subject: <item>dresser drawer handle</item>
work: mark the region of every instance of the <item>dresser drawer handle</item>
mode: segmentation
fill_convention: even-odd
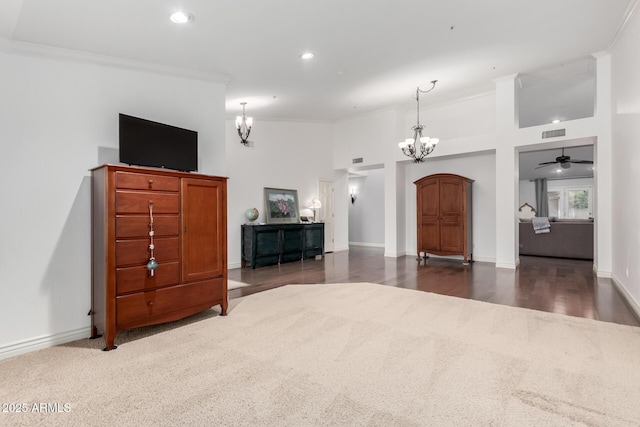
[[[155,182],[151,179],[149,179],[148,182],[149,185],[149,189],[152,189],[152,184]]]
[[[153,306],[153,301],[149,301],[148,304],[148,306]]]

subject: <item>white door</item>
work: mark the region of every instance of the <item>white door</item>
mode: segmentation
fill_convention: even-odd
[[[324,241],[325,245],[325,252],[334,252],[334,191],[332,182],[328,181],[319,181],[319,196],[321,204],[321,207],[318,212],[319,216],[319,220],[325,223],[325,237]]]

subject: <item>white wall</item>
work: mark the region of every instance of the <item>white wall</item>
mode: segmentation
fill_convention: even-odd
[[[318,180],[336,181],[347,172],[334,172],[332,163],[333,157],[332,130],[329,123],[264,121],[254,117],[253,128],[249,139],[254,142],[253,147],[248,147],[241,144],[233,120],[226,120],[227,167],[229,172],[228,193],[228,263],[230,268],[238,268],[241,264],[241,225],[247,221],[245,214],[247,209],[255,207],[260,211],[259,222],[265,222],[264,187],[271,187],[297,190],[300,208],[304,208],[311,199],[318,196]],[[347,222],[346,215],[336,216],[336,246],[345,247],[347,236],[342,234],[348,229],[340,223]],[[340,209],[342,205],[337,204],[336,209]]]
[[[528,203],[531,206],[537,211],[536,197],[535,192],[535,182],[528,180],[519,180],[519,201],[518,206],[522,206],[524,203]]]
[[[0,326],[0,358],[48,345],[88,336],[90,328],[91,257],[90,238],[90,168],[98,166],[102,159],[117,157],[118,137],[118,113],[122,112],[199,131],[200,171],[211,174],[224,174],[224,85],[115,68],[17,55],[0,52],[0,142],[3,153],[0,157],[1,191],[4,202],[0,215]]]
[[[637,9],[612,50],[613,109],[613,175],[612,196],[613,218],[612,222],[613,242],[613,279],[622,286],[637,312],[640,313],[640,241],[640,224],[638,220],[638,212],[640,212],[640,200],[637,196],[637,188],[640,181],[640,103],[640,35],[640,14]]]
[[[384,219],[385,205],[384,188],[384,169],[372,169],[364,172],[364,176],[353,177],[349,178],[349,191],[355,190],[357,194],[356,202],[349,205],[349,244],[361,245],[379,247],[384,247],[385,231],[385,217]]]
[[[362,167],[384,164],[389,159],[388,155],[395,146],[396,150],[400,138],[397,134],[398,121],[404,117],[399,110],[395,109],[384,110],[336,122],[333,126],[335,140],[333,158],[334,169],[347,169],[355,166],[352,162],[354,158],[363,158],[363,162],[356,166]]]
[[[473,221],[472,225],[473,243],[473,258],[478,261],[495,262],[496,250],[496,201],[495,182],[496,157],[494,152],[484,152],[440,158],[427,159],[425,163],[407,166],[406,180],[407,208],[406,231],[407,253],[411,255],[417,255],[417,245],[416,188],[414,182],[425,176],[440,173],[451,173],[467,177],[474,180],[472,187],[472,197]]]

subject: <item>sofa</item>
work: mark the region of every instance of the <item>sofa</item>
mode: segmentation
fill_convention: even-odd
[[[528,255],[550,257],[582,259],[592,260],[594,253],[594,226],[593,219],[571,219],[549,218],[550,233],[535,234],[531,219],[521,219],[519,225],[519,255]]]

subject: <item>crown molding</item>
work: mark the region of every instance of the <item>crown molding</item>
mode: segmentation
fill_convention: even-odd
[[[231,80],[231,76],[223,73],[207,72],[155,63],[128,59],[93,53],[28,42],[11,40],[4,38],[0,38],[0,50],[6,53],[72,62],[118,68],[190,79],[226,84]]]
[[[637,12],[640,0],[632,0],[628,7],[611,40],[607,46],[606,51],[610,52],[617,42],[619,38],[627,26],[633,15]]]

